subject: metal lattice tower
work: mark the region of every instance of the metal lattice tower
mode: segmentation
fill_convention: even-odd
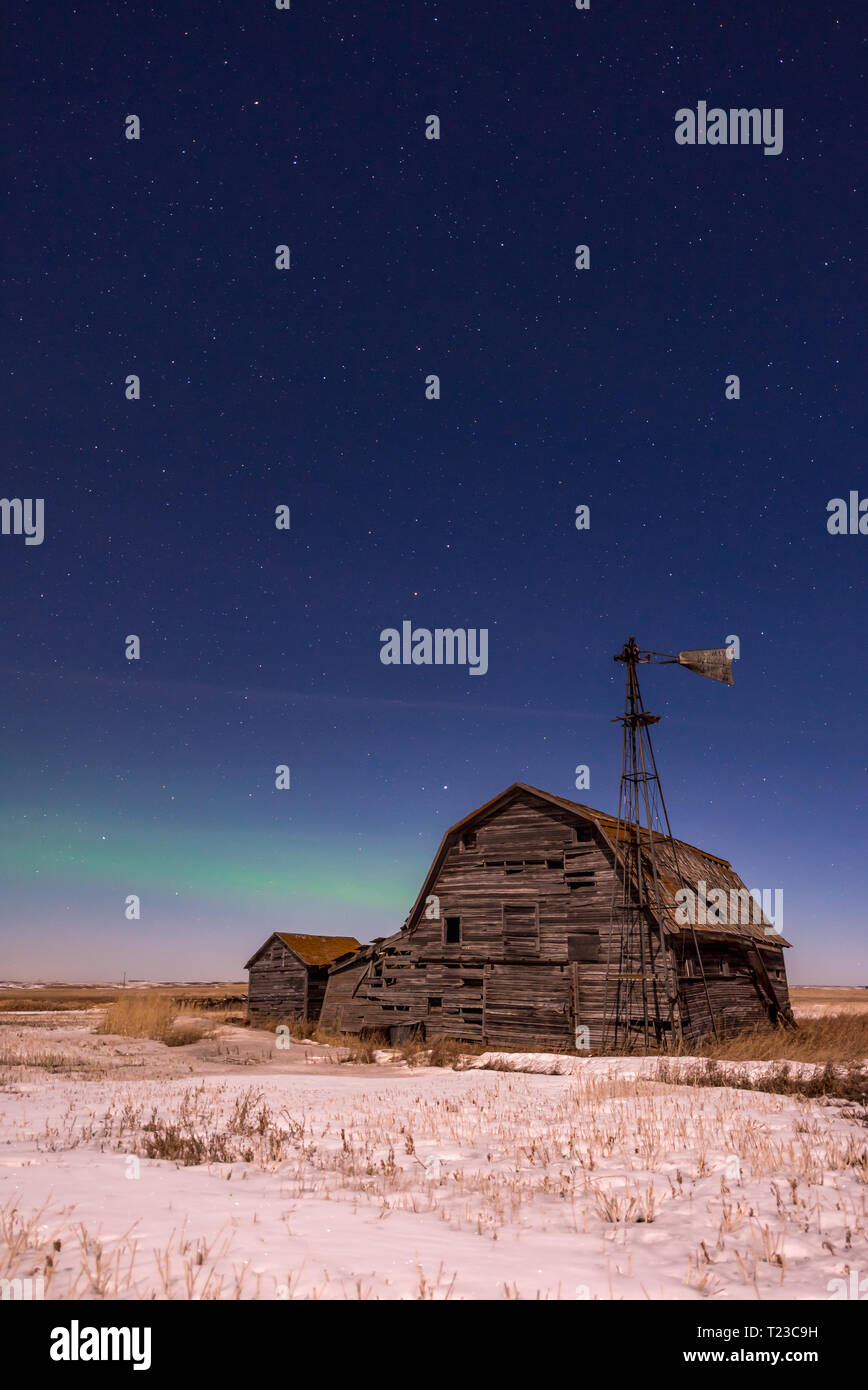
[[[640,650],[633,636],[614,659],[626,665],[625,713],[615,721],[623,725],[622,763],[604,993],[603,1049],[622,1052],[636,1046],[675,1048],[680,1040],[683,1020],[669,926],[671,910],[663,901],[657,851],[662,838],[668,841],[679,885],[683,882],[650,735],[650,726],[660,719],[645,709],[636,672],[639,663],[680,664],[731,684],[730,668],[719,666],[724,652],[689,652],[676,656]],[[691,940],[701,976],[705,980],[695,929]]]

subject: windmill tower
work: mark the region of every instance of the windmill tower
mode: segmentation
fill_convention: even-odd
[[[732,686],[732,663],[727,649],[685,651],[676,656],[641,650],[632,636],[614,659],[626,665],[625,712],[614,721],[623,725],[622,767],[615,844],[613,893],[610,911],[604,992],[603,1050],[624,1051],[634,1047],[678,1046],[684,1021],[676,974],[690,949],[704,985],[713,1027],[714,1021],[695,927],[691,924],[690,938],[672,932],[672,908],[664,904],[658,851],[662,840],[667,841],[679,888],[683,881],[650,735],[650,727],[660,719],[645,709],[637,674],[638,664],[677,664]],[[673,944],[678,940],[678,962]]]

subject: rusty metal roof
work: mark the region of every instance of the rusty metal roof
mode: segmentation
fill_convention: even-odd
[[[582,804],[542,791],[527,784],[514,784],[525,790],[561,805],[566,809],[592,819],[597,822],[610,837],[614,836],[618,825],[617,817]],[[730,862],[725,859],[675,838],[675,844],[698,854],[707,859],[713,860],[727,868],[731,867]],[[668,843],[668,837],[660,831],[654,831],[654,839],[655,845]],[[622,821],[620,840],[625,844],[630,827]],[[643,828],[642,840],[647,840],[647,830]]]
[[[294,951],[308,965],[321,965],[330,964],[347,953],[357,951],[361,944],[355,937],[346,937],[277,933],[280,940]]]
[[[361,944],[355,937],[294,934],[278,932],[272,934],[244,966],[247,970],[275,937],[288,947],[306,964],[311,966],[330,965],[344,955],[358,951]]]

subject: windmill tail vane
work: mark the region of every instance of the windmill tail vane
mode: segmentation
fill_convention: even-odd
[[[704,649],[683,651],[678,654],[677,662],[696,673],[729,685],[733,685],[733,659],[729,648],[721,649]]]

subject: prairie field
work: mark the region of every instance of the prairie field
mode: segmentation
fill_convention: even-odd
[[[0,1280],[25,1280],[46,1299],[512,1299],[823,1300],[868,1274],[867,1010],[862,991],[793,991],[800,1029],[735,1038],[693,1056],[616,1058],[463,1049],[459,1044],[388,1049],[296,1028],[291,1041],[234,1022],[239,986],[182,986],[136,990],[78,986],[47,1009],[29,1007],[38,989],[2,990],[0,998]],[[10,992],[28,1007],[4,1008]]]

